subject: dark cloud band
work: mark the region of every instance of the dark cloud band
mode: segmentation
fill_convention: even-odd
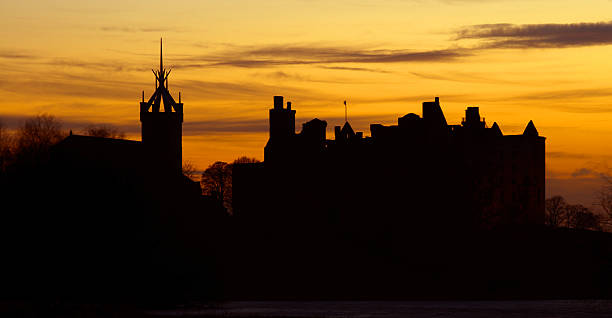
[[[457,32],[456,39],[478,39],[484,41],[479,48],[558,48],[603,45],[612,44],[612,21],[610,22],[584,23],[558,24],[524,24],[520,25],[512,24],[491,24],[475,25],[463,28]]]

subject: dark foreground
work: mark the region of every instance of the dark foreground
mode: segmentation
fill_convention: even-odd
[[[128,317],[132,318],[149,317],[211,317],[236,318],[255,317],[330,318],[342,317],[377,318],[412,317],[529,317],[570,317],[574,318],[589,317],[610,317],[612,313],[612,301],[592,300],[558,300],[554,301],[422,301],[412,302],[358,301],[294,302],[230,302],[201,305],[186,305],[165,309],[142,309],[93,305],[81,305],[77,306],[65,305],[2,304],[1,316],[38,317]]]

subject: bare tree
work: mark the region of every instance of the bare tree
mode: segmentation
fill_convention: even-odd
[[[54,116],[46,114],[42,114],[33,117],[26,120],[23,126],[17,131],[15,153],[16,159],[22,163],[27,162],[31,163],[40,162],[46,160],[48,156],[50,147],[63,139],[67,135],[62,129],[62,123]]]
[[[4,126],[0,120],[0,173],[4,171],[11,160],[12,159],[13,137]]]
[[[545,223],[550,226],[555,227],[560,227],[564,221],[565,215],[567,208],[567,204],[562,196],[554,196],[545,200],[545,204],[546,214],[545,219]]]
[[[602,222],[608,228],[612,226],[612,178],[604,175],[605,184],[602,188],[598,196],[598,204],[602,209],[604,213],[603,217]]]
[[[90,136],[108,138],[121,139],[125,139],[125,133],[121,132],[117,128],[110,125],[89,125],[84,129],[83,134]]]
[[[568,228],[582,229],[593,230],[601,230],[600,217],[592,212],[590,209],[580,204],[576,204],[574,205],[567,205],[566,210],[566,214],[565,221]]]
[[[241,156],[233,161],[232,164],[252,163],[256,163],[261,162],[255,158],[253,158],[245,156]]]
[[[201,183],[204,194],[208,195],[222,201],[224,201],[227,188],[231,186],[231,168],[226,162],[218,161],[209,166],[202,174]]]
[[[195,178],[197,178],[197,169],[194,164],[190,161],[184,161],[182,167],[182,171],[184,175],[193,181],[199,181]]]
[[[232,214],[232,177],[233,165],[238,164],[258,163],[258,159],[242,156],[233,161],[231,164],[219,161],[212,164],[204,171],[201,178],[201,182],[203,193],[211,196],[223,202],[223,204],[229,213]]]

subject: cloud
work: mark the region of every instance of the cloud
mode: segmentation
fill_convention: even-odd
[[[352,67],[332,66],[319,66],[319,68],[326,69],[337,70],[358,71],[370,72],[381,73],[393,73],[390,71],[377,69],[373,69],[360,67]]]
[[[176,68],[200,68],[224,66],[231,66],[245,68],[257,68],[292,65],[312,65],[342,63],[362,63],[366,64],[383,63],[428,62],[444,62],[453,61],[472,54],[467,50],[459,48],[420,51],[404,49],[400,50],[378,49],[369,49],[350,47],[342,47],[307,45],[268,45],[256,47],[231,47],[220,53],[200,56],[184,57],[179,59]],[[339,68],[333,65],[325,65],[320,67],[349,70],[370,71],[374,70],[358,67],[351,67]]]
[[[0,86],[0,91],[22,94],[26,94],[30,96],[59,96],[82,97],[93,97],[98,98],[103,95],[109,99],[118,99],[133,98],[142,88],[144,84],[124,81],[119,81],[113,82],[92,76],[88,79],[81,79],[75,78],[69,74],[64,74],[56,73],[47,78],[42,76],[38,77],[19,79],[8,82],[2,82],[2,86]]]
[[[36,59],[37,57],[28,53],[12,50],[0,49],[0,58],[9,59]]]
[[[232,119],[210,120],[188,121],[184,122],[183,127],[184,135],[191,136],[197,136],[213,132],[217,133],[222,132],[242,133],[247,132],[268,132],[268,118],[258,119],[246,119],[234,118]]]
[[[512,102],[524,104],[529,107],[544,108],[562,112],[583,114],[596,113],[608,113],[612,112],[612,106],[608,101],[612,96],[612,88],[604,87],[595,88],[537,91],[519,95],[507,95],[478,97],[479,100],[489,102]]]
[[[574,178],[582,178],[587,177],[594,178],[598,178],[602,180],[606,180],[611,177],[612,173],[612,169],[608,167],[605,161],[600,163],[590,162],[584,167],[575,170],[570,174]]]
[[[582,153],[574,153],[559,151],[555,151],[557,152],[546,152],[546,157],[551,158],[559,158],[578,159],[582,159],[590,157]]]
[[[474,39],[479,41],[476,46],[467,47],[455,46],[443,49],[432,50],[396,49],[383,49],[364,46],[338,46],[302,43],[302,44],[245,46],[233,45],[224,45],[224,49],[215,53],[184,57],[177,60],[176,68],[206,68],[226,66],[245,68],[261,68],[294,65],[315,65],[320,68],[342,70],[388,73],[387,71],[352,65],[347,66],[334,64],[371,64],[437,62],[455,62],[477,54],[487,49],[510,48],[562,48],[612,44],[612,22],[557,24],[511,24],[505,23],[473,25],[456,30],[454,40],[465,40]],[[427,74],[413,74],[417,76],[427,77]],[[487,81],[487,79],[473,78],[477,81]]]
[[[590,176],[595,175],[598,173],[593,170],[588,168],[579,168],[581,169],[576,169],[575,171],[571,173],[571,176],[575,178],[578,177]]]
[[[604,45],[612,44],[612,21],[608,22],[584,23],[558,24],[524,24],[520,25],[503,23],[495,24],[484,24],[470,26],[460,29],[456,34],[455,40],[470,39],[477,39],[483,41],[478,48],[486,49],[497,48],[559,48]]]
[[[128,33],[141,32],[149,32],[162,33],[172,31],[176,31],[176,29],[172,28],[147,27],[120,26],[105,26],[98,28],[102,31],[109,32],[124,32]]]
[[[471,73],[461,72],[444,72],[448,75],[442,75],[434,73],[430,73],[410,72],[410,74],[423,79],[436,80],[458,82],[490,83],[511,84],[525,84],[517,81],[512,81],[494,78]]]
[[[51,66],[66,67],[72,67],[98,71],[99,70],[116,72],[129,71],[147,71],[148,69],[144,67],[135,67],[125,63],[126,62],[115,61],[93,62],[89,61],[74,59],[59,58],[55,59],[52,59],[44,63]]]

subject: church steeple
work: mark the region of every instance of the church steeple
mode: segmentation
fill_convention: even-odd
[[[140,105],[140,118],[142,125],[142,142],[148,150],[152,160],[158,163],[156,166],[160,167],[163,171],[180,173],[182,168],[182,137],[183,105],[179,98],[178,104],[168,90],[168,77],[171,71],[164,68],[163,61],[163,43],[160,38],[160,64],[158,70],[152,70],[156,80],[155,90],[147,102],[144,99],[144,91],[143,94],[143,99]],[[162,102],[164,107],[162,112],[160,110]]]
[[[141,103],[141,112],[148,112],[152,107],[152,112],[159,112],[162,101],[164,106],[164,112],[173,112],[182,113],[182,103],[176,103],[176,102],[168,90],[168,77],[172,70],[166,70],[163,65],[163,43],[160,37],[160,65],[159,70],[152,70],[153,73],[156,79],[156,90],[146,103]]]

